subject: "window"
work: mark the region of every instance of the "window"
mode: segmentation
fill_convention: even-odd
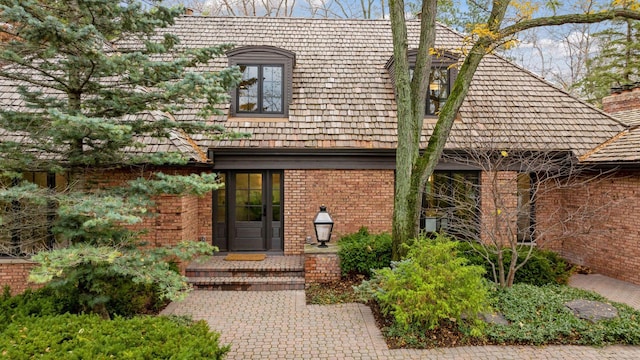
[[[527,173],[520,173],[517,177],[517,204],[518,208],[517,215],[517,241],[523,243],[534,243],[534,227],[535,223],[534,218],[534,206],[532,192],[532,176]]]
[[[457,70],[454,65],[458,60],[457,56],[448,52],[443,52],[443,54],[432,59],[432,65],[426,99],[425,116],[437,116],[442,107],[446,101],[450,93],[452,85],[457,75]],[[410,67],[410,77],[412,77],[416,59],[417,50],[410,50],[408,53],[408,59]],[[385,64],[393,80],[393,58],[392,58]]]
[[[425,109],[426,115],[437,115],[447,99],[450,91],[450,69],[444,68],[432,68],[429,84],[428,94],[426,98],[426,107]]]
[[[284,91],[283,84],[283,66],[279,65],[249,65],[241,64],[239,66],[242,73],[242,80],[237,90],[237,113],[278,114],[282,114],[284,109],[283,96]]]
[[[421,229],[427,232],[445,232],[461,238],[474,238],[478,233],[479,221],[478,217],[479,203],[478,189],[479,183],[479,171],[435,171],[428,181],[426,186],[422,204],[421,221]]]
[[[55,204],[34,202],[26,199],[0,202],[0,216],[3,220],[0,229],[0,256],[29,256],[41,250],[52,248],[55,238],[51,231],[51,225],[55,218]],[[43,188],[47,188],[53,191],[62,191],[67,185],[67,180],[64,175],[41,172],[25,172],[22,179],[36,184]]]
[[[231,117],[265,117],[282,118],[288,116],[289,105],[292,99],[292,75],[295,64],[295,54],[286,50],[268,46],[246,46],[227,52],[230,66],[238,66],[242,74],[242,80],[238,87],[232,91]]]

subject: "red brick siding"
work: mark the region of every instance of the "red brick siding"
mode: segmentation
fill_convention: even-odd
[[[212,207],[212,193],[209,193],[200,198],[199,196],[197,205],[198,207],[198,212],[197,216],[198,222],[197,226],[198,228],[198,241],[203,235],[206,242],[212,243],[213,235],[213,222],[212,216],[213,212]]]
[[[148,232],[141,238],[155,246],[174,245],[184,240],[199,240],[203,235],[209,243],[212,239],[212,230],[211,221],[212,215],[211,192],[202,197],[190,195],[181,196],[167,195],[160,196],[155,199],[156,205],[151,211],[156,216],[144,219],[142,223],[132,226],[133,229],[144,229]],[[123,184],[125,181],[134,179],[138,177],[151,178],[152,170],[142,171],[123,169],[103,173],[93,172],[90,177],[94,183],[104,186],[114,186]],[[173,175],[187,175],[193,173],[202,173],[200,169],[196,170],[179,168],[158,168],[153,170]]]
[[[554,250],[572,262],[589,267],[596,272],[640,285],[640,221],[640,173],[620,173],[613,177],[565,190],[550,191],[536,200],[536,211],[537,227],[545,235],[536,242],[542,247]],[[574,216],[557,227],[558,216],[565,216],[573,211],[584,215]],[[589,208],[593,214],[580,211]]]
[[[480,236],[481,240],[485,243],[508,244],[510,239],[514,239],[517,234],[517,172],[509,171],[501,171],[499,172],[481,172],[480,179],[481,189],[481,200],[480,219],[481,217]]]
[[[335,223],[332,235],[332,240],[336,240],[342,235],[357,231],[360,227],[365,226],[372,232],[390,231],[392,224],[394,185],[394,170],[285,170],[284,175],[284,218],[285,254],[302,254],[306,236],[316,237],[312,222],[321,205],[325,204]]]
[[[0,287],[9,286],[11,294],[14,295],[19,294],[29,288],[35,289],[41,286],[41,285],[28,282],[28,277],[30,270],[36,265],[29,261],[14,259],[8,260],[0,260]]]
[[[305,283],[325,283],[340,280],[341,276],[341,271],[339,258],[337,254],[331,253],[333,254],[305,254],[305,258],[304,262],[305,268]]]

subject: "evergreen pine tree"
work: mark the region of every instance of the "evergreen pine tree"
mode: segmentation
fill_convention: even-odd
[[[222,128],[209,126],[199,121],[175,121],[171,115],[181,111],[188,104],[198,103],[202,119],[216,112],[216,105],[227,100],[228,88],[236,85],[239,78],[237,69],[230,68],[217,72],[193,72],[198,66],[205,65],[229,47],[223,46],[195,49],[180,47],[180,39],[166,31],[183,9],[162,7],[159,1],[67,0],[0,0],[1,33],[0,54],[0,83],[11,93],[19,92],[19,98],[3,98],[0,114],[0,203],[4,204],[4,213],[0,211],[1,240],[14,252],[32,256],[39,265],[32,273],[33,280],[55,284],[75,284],[86,296],[88,310],[104,312],[103,304],[108,298],[99,285],[101,280],[113,276],[125,276],[136,282],[157,283],[164,296],[171,299],[179,298],[187,288],[184,278],[171,271],[165,260],[173,256],[185,258],[213,251],[212,247],[201,243],[185,243],[171,249],[142,247],[138,235],[126,226],[138,223],[152,205],[151,198],[157,194],[205,193],[219,186],[213,174],[182,176],[159,175],[152,180],[138,179],[122,186],[105,189],[92,187],[86,176],[91,171],[145,164],[166,165],[183,165],[191,159],[180,153],[146,153],[142,140],[153,138],[161,140],[196,132],[217,136],[229,136]],[[48,209],[47,219],[48,244],[29,247],[25,221],[11,216],[12,211],[24,209]],[[24,180],[25,172],[66,178],[69,185],[64,189],[44,189]]]

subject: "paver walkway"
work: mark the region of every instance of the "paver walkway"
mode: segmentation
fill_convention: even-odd
[[[232,348],[227,359],[578,359],[582,360],[597,359],[640,359],[640,347],[620,346],[597,348],[578,346],[548,346],[542,347],[520,346],[476,346],[426,350],[388,349],[368,307],[361,304],[347,304],[323,306],[317,305],[306,305],[304,290],[291,291],[269,291],[247,292],[223,291],[193,291],[184,302],[170,304],[163,314],[191,314],[193,318],[206,320],[212,329],[221,333],[221,342],[231,344]],[[590,284],[597,284],[587,279],[581,279]],[[607,283],[605,279],[598,279],[600,283]]]
[[[587,275],[577,274],[570,277],[569,285],[575,287],[594,291],[611,300],[617,302],[624,303],[640,311],[640,286],[598,274],[591,274]]]

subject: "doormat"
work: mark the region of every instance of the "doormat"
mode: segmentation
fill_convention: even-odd
[[[265,259],[266,258],[266,254],[246,254],[235,253],[231,254],[228,254],[224,259],[224,260],[229,261],[261,261]]]

